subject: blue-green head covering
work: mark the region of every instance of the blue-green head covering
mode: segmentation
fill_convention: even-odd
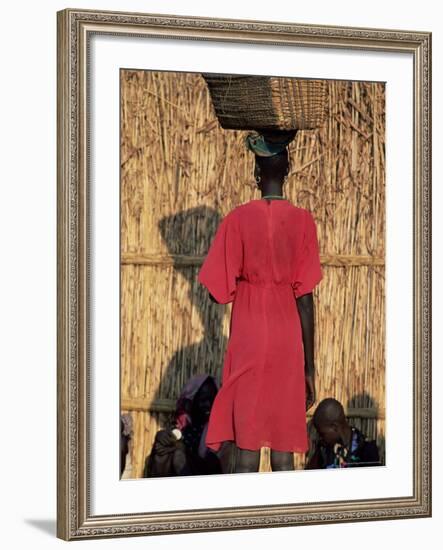
[[[258,156],[265,157],[270,157],[278,154],[284,150],[294,138],[295,132],[286,136],[282,136],[281,139],[277,140],[272,139],[272,141],[266,139],[265,135],[255,131],[248,134],[245,139],[246,147]]]

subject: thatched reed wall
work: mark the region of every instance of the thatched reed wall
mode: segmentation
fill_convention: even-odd
[[[220,377],[228,334],[231,306],[214,305],[196,280],[197,272],[222,216],[239,204],[260,196],[253,179],[253,155],[243,147],[243,131],[224,131],[219,126],[203,79],[197,74],[132,71],[122,71],[121,136],[121,252],[121,364],[122,412],[131,412],[134,430],[128,477],[140,477],[156,431],[162,426],[183,384],[193,373],[208,372]],[[329,82],[328,116],[326,124],[318,131],[301,131],[290,147],[292,168],[283,192],[293,203],[309,209],[316,219],[325,278],[316,290],[316,359],[318,400],[333,395],[347,407],[353,424],[363,429],[369,437],[376,437],[383,454],[385,429],[384,414],[385,319],[384,296],[385,213],[384,196],[384,85],[375,83]],[[269,469],[268,452],[265,448],[260,469]],[[302,467],[304,458],[296,455],[296,467]]]

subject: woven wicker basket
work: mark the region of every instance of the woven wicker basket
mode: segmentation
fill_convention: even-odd
[[[203,73],[203,77],[207,83],[216,114],[222,128],[249,130],[254,129],[285,130],[312,129],[320,127],[326,118],[327,80],[312,80],[282,77],[230,75],[222,75]]]

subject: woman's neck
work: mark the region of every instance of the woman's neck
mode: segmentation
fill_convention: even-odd
[[[277,183],[275,184],[267,184],[261,187],[261,192],[262,196],[269,195],[274,195],[283,196],[283,192],[282,185]]]

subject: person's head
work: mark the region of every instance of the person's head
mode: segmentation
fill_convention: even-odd
[[[192,416],[194,420],[199,420],[204,421],[208,419],[215,397],[217,393],[217,388],[213,378],[212,377],[208,377],[198,390],[194,397],[192,404]]]
[[[253,152],[255,156],[254,174],[258,187],[263,191],[268,183],[275,185],[283,184],[285,178],[289,172],[289,161],[288,146],[295,137],[297,130],[287,130],[263,129],[259,131],[254,131],[246,136],[245,142],[247,149]]]
[[[320,402],[315,411],[313,418],[314,425],[322,441],[328,446],[332,446],[336,443],[343,441],[346,431],[349,427],[343,407],[340,402],[332,398],[327,398]]]
[[[285,148],[284,150],[272,156],[263,157],[263,156],[255,155],[255,161],[254,176],[258,182],[258,186],[261,188],[263,184],[271,181],[283,184],[284,182],[284,178],[289,174],[289,159],[288,150]]]

